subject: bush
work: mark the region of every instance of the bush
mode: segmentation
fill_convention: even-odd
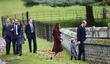
[[[71,19],[71,20],[60,21],[59,24],[60,22],[61,27],[66,27],[64,28],[69,27],[76,27],[80,25],[82,20],[75,20]]]
[[[107,23],[110,23],[110,19],[95,19],[95,21],[94,26],[99,27],[105,27],[109,24]]]

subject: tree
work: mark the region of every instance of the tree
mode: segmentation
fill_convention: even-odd
[[[91,6],[96,5],[105,5],[105,3],[109,5],[110,5],[110,0],[22,0],[25,1],[27,3],[31,3],[32,5],[37,4],[45,4],[53,7],[60,6],[65,6],[63,7],[68,6],[77,5],[75,4],[79,5],[83,5],[86,6],[86,18],[88,25],[89,26],[93,26],[94,24],[94,20],[93,11],[93,7]]]

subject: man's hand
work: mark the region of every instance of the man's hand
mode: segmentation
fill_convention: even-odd
[[[62,42],[63,40],[64,39],[59,40]]]
[[[61,43],[63,40],[61,37],[60,39]]]
[[[77,44],[80,44],[80,41],[78,41]]]
[[[13,29],[12,27],[11,31],[15,30]]]

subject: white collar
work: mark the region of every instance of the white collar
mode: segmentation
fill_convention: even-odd
[[[84,27],[82,24],[80,25],[83,27]]]
[[[30,23],[28,24],[32,24],[34,23]]]

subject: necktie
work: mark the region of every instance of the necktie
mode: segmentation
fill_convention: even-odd
[[[16,35],[18,35],[18,25],[16,25]]]
[[[15,26],[15,30],[14,34],[16,35],[16,24]]]
[[[31,24],[31,31],[33,34],[33,24]]]
[[[19,26],[15,25],[15,35],[18,35],[18,27]]]

